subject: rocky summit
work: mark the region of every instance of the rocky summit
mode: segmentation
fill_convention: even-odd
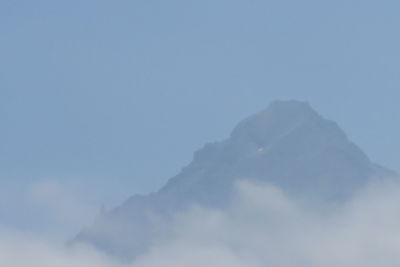
[[[263,182],[273,184],[291,195],[315,204],[323,204],[346,200],[358,189],[373,179],[379,179],[394,173],[371,162],[362,150],[349,140],[346,135],[335,122],[323,118],[306,103],[297,101],[275,101],[264,110],[241,121],[226,140],[207,144],[195,153],[192,162],[177,175],[169,180],[159,191],[145,196],[139,195],[133,196],[120,206],[101,215],[92,227],[82,230],[74,242],[86,242],[112,254],[126,258],[135,257],[151,246],[156,238],[162,235],[171,217],[177,212],[183,211],[194,204],[215,208],[222,208],[229,203],[233,195],[235,182],[244,179],[256,182]]]

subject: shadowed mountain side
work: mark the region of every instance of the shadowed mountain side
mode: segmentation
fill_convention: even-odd
[[[335,122],[327,120],[318,115],[307,103],[295,101],[277,101],[270,105],[267,109],[244,120],[237,125],[229,138],[224,141],[208,144],[194,154],[193,161],[176,176],[170,179],[165,186],[155,193],[145,196],[133,196],[119,207],[101,216],[91,228],[83,230],[77,237],[76,241],[88,242],[103,250],[119,256],[131,258],[145,251],[153,243],[162,238],[173,214],[182,211],[195,204],[216,208],[225,206],[233,195],[235,181],[242,179],[258,182],[267,182],[279,187],[287,193],[312,203],[321,204],[345,200],[356,190],[372,179],[395,175],[394,173],[372,163],[359,148],[348,140],[345,134]]]

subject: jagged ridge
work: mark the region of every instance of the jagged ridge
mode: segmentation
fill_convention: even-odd
[[[240,122],[232,132],[229,138],[221,142],[209,143],[194,154],[193,161],[176,176],[170,179],[166,185],[157,192],[146,196],[134,196],[119,207],[100,217],[92,228],[81,231],[76,240],[90,243],[111,253],[121,256],[134,256],[144,251],[152,242],[156,236],[162,235],[164,230],[159,225],[168,226],[169,216],[178,211],[182,211],[194,203],[212,207],[223,207],[231,198],[235,180],[246,179],[271,183],[281,188],[290,194],[304,198],[315,203],[322,203],[345,200],[356,190],[373,178],[379,178],[393,173],[372,163],[364,153],[350,141],[335,122],[322,118],[306,102],[292,101],[276,101],[264,110]],[[163,225],[154,221],[164,220]]]

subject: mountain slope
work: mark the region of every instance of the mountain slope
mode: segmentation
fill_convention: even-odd
[[[273,184],[290,194],[314,203],[324,203],[343,200],[350,197],[352,193],[372,179],[392,175],[391,172],[372,163],[358,147],[349,141],[345,134],[336,123],[325,119],[318,115],[307,103],[295,101],[278,101],[273,103],[266,109],[240,122],[232,132],[229,138],[221,142],[209,143],[194,154],[193,161],[176,176],[170,179],[165,186],[155,193],[145,196],[133,196],[119,207],[101,216],[91,228],[83,230],[77,237],[77,241],[90,243],[113,254],[124,257],[133,257],[143,252],[158,238],[162,236],[168,226],[170,216],[177,212],[185,210],[193,204],[198,204],[211,207],[222,207],[228,203],[232,196],[235,181],[242,179]]]

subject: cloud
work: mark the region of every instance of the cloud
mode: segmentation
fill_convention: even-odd
[[[16,228],[26,232],[34,232],[42,238],[45,236],[51,239],[65,240],[71,238],[83,227],[91,224],[96,216],[100,213],[101,207],[101,193],[94,190],[83,182],[70,181],[59,177],[47,177],[43,178],[27,177],[25,180],[31,180],[26,182],[20,177],[0,177],[5,182],[1,183],[0,192],[0,226]],[[103,192],[103,198],[107,198]]]
[[[48,241],[22,233],[0,228],[0,265],[16,267],[35,266],[46,267],[60,266],[141,267],[201,267],[205,266],[232,267],[256,267],[263,266],[286,267],[300,266],[315,267],[345,267],[400,266],[400,184],[396,181],[377,182],[368,186],[356,194],[354,198],[343,204],[320,207],[313,207],[287,195],[277,188],[267,184],[253,184],[245,181],[238,184],[237,196],[230,206],[224,210],[216,209],[208,209],[198,206],[176,216],[169,231],[145,254],[130,263],[124,263],[101,254],[88,247],[80,246],[73,249],[55,245]],[[47,196],[47,185],[37,190]]]
[[[54,180],[46,180],[32,184],[28,189],[28,196],[32,204],[42,209],[46,210],[46,214],[57,220],[69,225],[79,225],[81,226],[91,221],[99,211],[100,207],[90,204],[88,200],[84,198],[84,194],[79,186],[75,186],[71,184],[61,183]]]
[[[106,258],[102,255],[88,248],[81,247],[74,250],[67,249],[61,246],[34,236],[25,232],[19,232],[8,228],[0,227],[0,234],[1,238],[0,245],[0,266],[17,267],[48,267],[52,266],[63,267],[86,267],[90,266],[107,267],[115,266]]]
[[[400,246],[400,185],[393,181],[371,184],[359,192],[355,198],[342,205],[319,207],[311,207],[287,196],[278,189],[269,185],[259,185],[243,182],[238,185],[238,197],[228,209],[223,211],[203,209],[199,207],[193,209],[189,212],[178,216],[173,237],[141,259],[141,262],[151,262],[165,254],[159,265],[151,264],[142,266],[162,266],[161,262],[170,259],[175,259],[176,266],[180,266],[178,259],[191,257],[193,264],[202,263],[198,266],[275,266],[279,267],[294,266],[347,266],[351,267],[366,266],[399,266],[400,260],[398,253]],[[230,261],[226,265],[216,264],[212,256],[205,257],[210,250]]]

